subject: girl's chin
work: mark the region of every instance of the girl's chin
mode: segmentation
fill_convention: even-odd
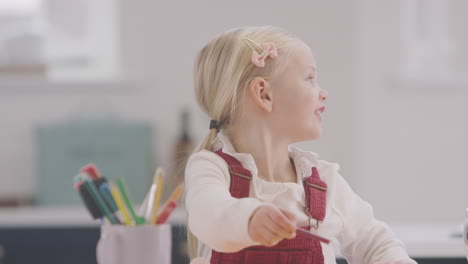
[[[301,138],[300,136],[296,142],[300,142],[307,141],[317,140],[321,137],[322,133],[321,129],[317,131],[317,130],[312,131],[306,135],[303,135]]]

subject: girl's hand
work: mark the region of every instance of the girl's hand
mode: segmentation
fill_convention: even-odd
[[[260,243],[266,246],[273,246],[284,239],[291,239],[295,237],[296,225],[295,216],[291,213],[280,209],[271,205],[265,205],[260,207],[255,211],[250,219],[248,227],[248,232],[252,240]]]

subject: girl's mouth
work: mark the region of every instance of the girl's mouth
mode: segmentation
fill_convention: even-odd
[[[315,113],[318,117],[321,122],[322,120],[322,114],[325,110],[325,106],[322,106],[322,107],[316,110]]]

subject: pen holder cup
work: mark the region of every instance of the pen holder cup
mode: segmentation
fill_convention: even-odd
[[[170,264],[171,260],[172,238],[171,225],[166,224],[160,225],[145,225],[135,226],[113,225],[103,225],[101,228],[101,235],[98,243],[96,252],[97,256],[97,260],[99,264],[128,264],[132,263],[145,264]]]

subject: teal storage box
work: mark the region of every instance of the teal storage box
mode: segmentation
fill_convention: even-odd
[[[111,180],[122,176],[129,191],[133,203],[141,203],[151,183],[154,166],[152,151],[152,128],[149,124],[142,122],[107,119],[105,120],[72,120],[53,124],[41,125],[36,129],[37,151],[37,184],[38,188],[35,201],[37,205],[58,206],[83,204],[78,194],[73,188],[73,179],[83,165],[94,163],[104,176]]]

